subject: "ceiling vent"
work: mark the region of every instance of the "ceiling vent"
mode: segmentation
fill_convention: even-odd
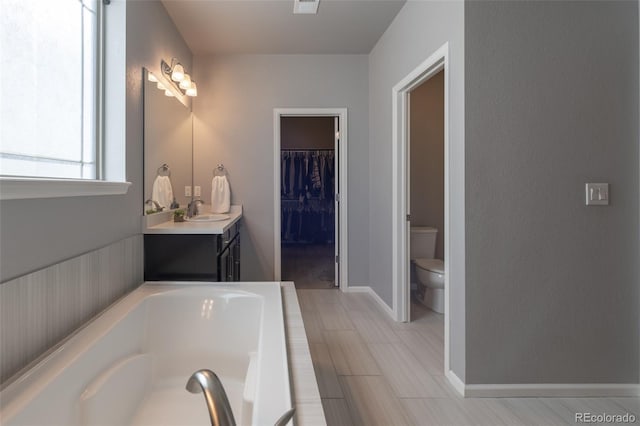
[[[319,0],[294,0],[294,7],[293,14],[317,14],[318,7],[319,3]]]

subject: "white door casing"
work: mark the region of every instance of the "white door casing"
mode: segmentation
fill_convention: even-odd
[[[336,138],[337,150],[335,154],[338,159],[335,174],[336,183],[335,187],[339,194],[339,212],[336,208],[336,238],[336,253],[339,257],[339,265],[335,265],[338,275],[339,288],[344,292],[348,287],[348,197],[347,193],[348,187],[346,168],[348,161],[348,120],[346,108],[274,108],[273,122],[274,126],[274,281],[281,281],[281,250],[280,181],[281,177],[280,152],[281,143],[280,138],[280,117],[295,116],[304,117],[323,116],[338,117],[339,138]]]
[[[396,321],[409,322],[410,305],[409,244],[410,231],[407,216],[409,212],[409,181],[408,177],[409,163],[408,159],[409,149],[409,95],[411,91],[440,71],[444,69],[444,113],[445,209],[445,259],[450,259],[450,249],[449,238],[450,234],[449,153],[449,52],[448,43],[445,43],[397,84],[392,88],[392,176],[393,206],[392,221],[393,225],[392,240],[392,276],[393,298],[392,308]],[[450,368],[450,305],[449,262],[445,260],[445,316],[444,369],[446,375]]]

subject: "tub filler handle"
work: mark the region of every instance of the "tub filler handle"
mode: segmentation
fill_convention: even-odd
[[[186,389],[193,394],[203,392],[207,405],[212,426],[236,426],[236,424],[227,395],[221,382],[216,374],[208,369],[202,369],[193,373],[186,384]],[[275,426],[285,426],[291,419],[295,412],[295,408],[292,408],[286,412],[276,421]]]
[[[295,412],[295,408],[292,408],[286,412],[276,421],[275,426],[285,426],[293,416]]]
[[[186,389],[193,394],[203,392],[207,405],[212,426],[236,426],[236,424],[227,395],[221,382],[216,374],[210,370],[206,369],[202,369],[193,373],[186,384]]]

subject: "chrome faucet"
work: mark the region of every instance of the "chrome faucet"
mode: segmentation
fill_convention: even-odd
[[[193,394],[203,392],[207,405],[212,426],[234,426],[236,425],[229,401],[223,386],[217,375],[209,369],[202,369],[193,373],[186,384],[186,389]],[[292,408],[286,412],[276,421],[275,426],[285,426],[292,418],[295,413],[295,408]]]
[[[195,199],[188,203],[187,212],[187,217],[190,218],[197,215],[198,211],[198,204],[204,204],[204,201],[200,199]]]
[[[189,392],[194,393],[203,392],[207,405],[212,426],[235,426],[236,424],[227,396],[222,384],[216,374],[207,369],[201,369],[192,374],[187,383],[186,388]]]
[[[154,205],[156,210],[159,211],[161,211],[165,208],[162,206],[156,201],[152,199],[149,199],[145,201],[145,205]]]

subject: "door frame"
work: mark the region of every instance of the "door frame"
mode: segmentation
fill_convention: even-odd
[[[340,240],[338,249],[340,258],[339,279],[339,289],[345,291],[348,287],[348,197],[347,193],[348,185],[347,179],[348,149],[348,133],[347,108],[274,108],[273,113],[274,143],[274,281],[281,281],[281,202],[280,198],[281,174],[280,160],[281,136],[280,121],[282,117],[318,117],[335,116],[339,117],[340,123],[339,149],[338,156],[339,162],[338,175],[339,183],[338,187],[340,196],[339,229]]]
[[[392,309],[397,321],[406,322],[410,320],[410,272],[409,245],[410,231],[407,219],[408,181],[409,107],[409,93],[441,70],[444,70],[444,191],[444,228],[445,236],[444,240],[445,266],[444,360],[445,373],[449,371],[450,331],[450,274],[449,270],[450,248],[450,197],[449,188],[451,168],[449,166],[450,153],[449,132],[449,44],[445,43],[397,84],[392,89],[392,194],[393,200],[392,267],[393,300]]]

